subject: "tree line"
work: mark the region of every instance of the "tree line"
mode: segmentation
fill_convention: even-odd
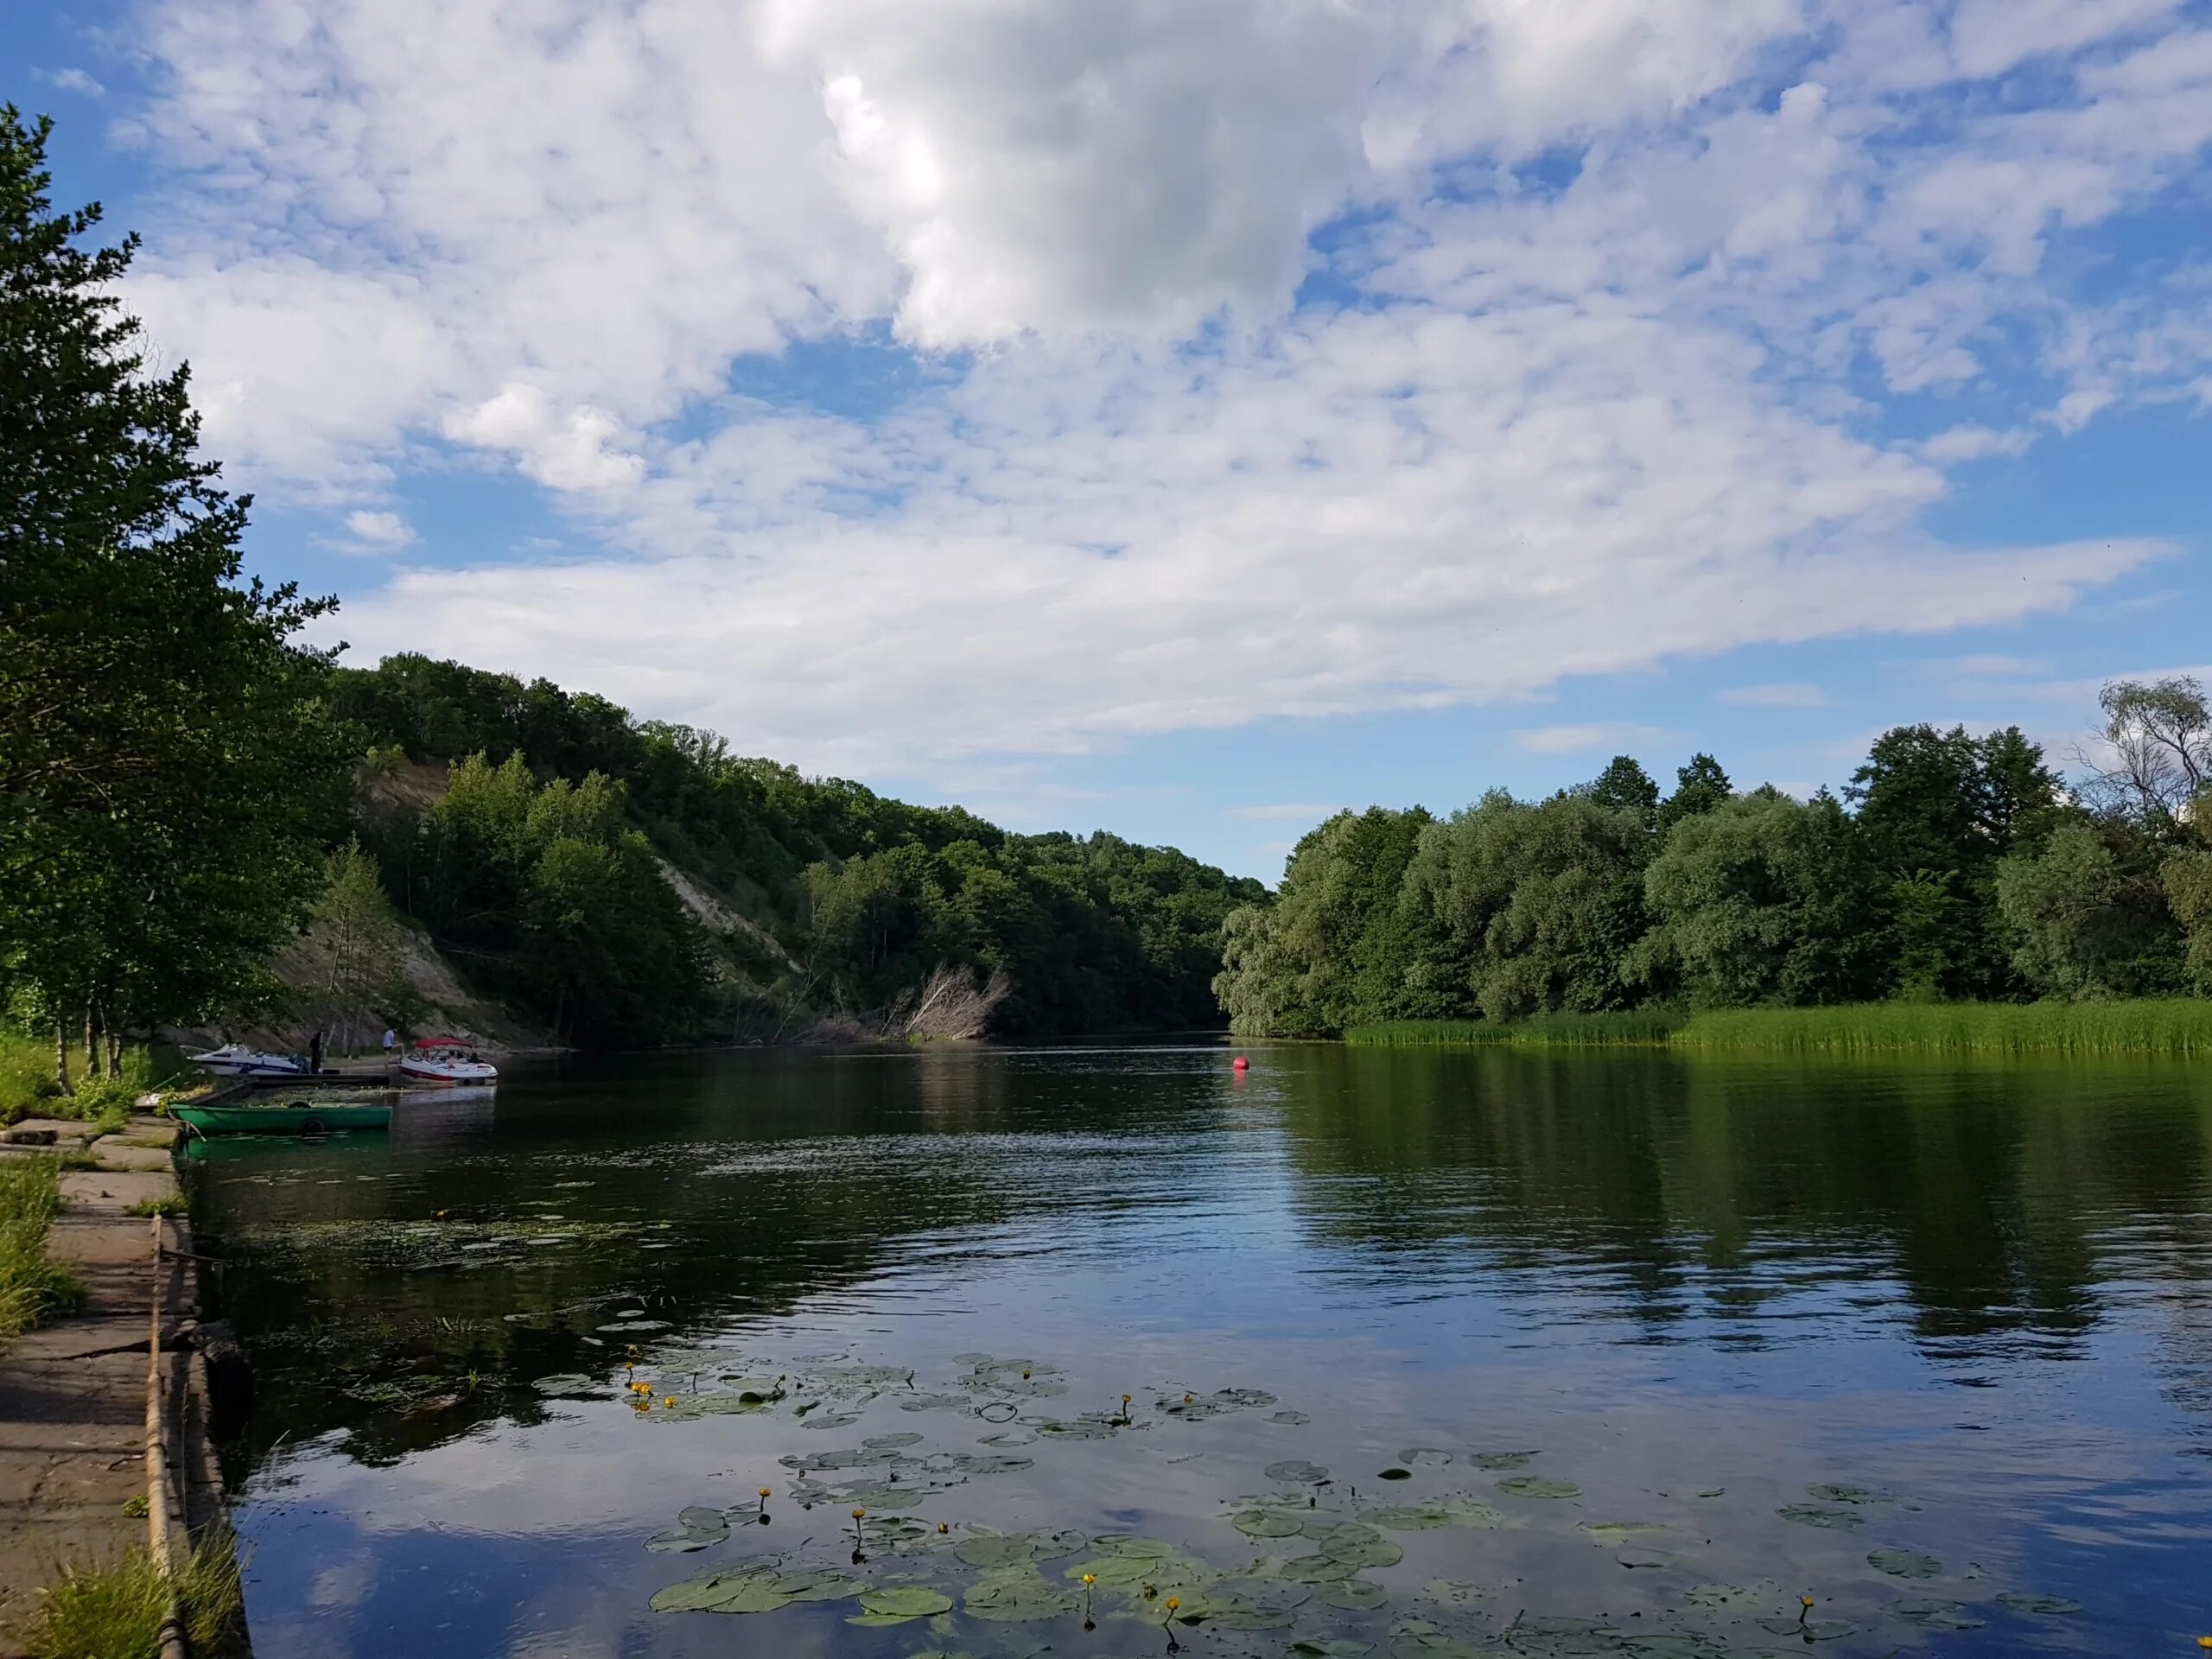
[[[1885,732],[1841,791],[1799,800],[1766,785],[1739,792],[1711,755],[1695,755],[1665,793],[1634,759],[1618,757],[1592,782],[1531,802],[1497,791],[1443,820],[1419,808],[1338,813],[1295,847],[1275,902],[1232,913],[1217,990],[1236,1030],[1256,1034],[1326,1035],[1356,1024],[1424,1019],[1513,1020],[1547,1013],[1839,1004],[1878,1001],[2158,996],[2212,993],[2212,726],[2201,686],[2176,677],[2107,687],[2100,756],[2085,757],[2083,785],[2072,790],[2016,727],[1980,736],[1923,724]]]

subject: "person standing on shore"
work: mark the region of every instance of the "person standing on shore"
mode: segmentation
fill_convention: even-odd
[[[397,1046],[397,1038],[395,1030],[388,1027],[383,1033],[382,1046],[387,1063],[392,1058]]]
[[[321,1071],[325,1048],[323,1030],[318,1027],[312,1036],[308,1050],[309,1074],[318,1074]]]

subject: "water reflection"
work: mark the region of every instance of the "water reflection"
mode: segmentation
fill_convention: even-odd
[[[1829,1541],[1773,1523],[1773,1509],[1840,1471],[1914,1485],[1936,1531],[2006,1520],[2002,1550],[2075,1585],[2120,1569],[2139,1594],[2182,1599],[2209,1524],[2177,1459],[2211,1449],[2212,1083],[2187,1069],[1773,1065],[1653,1053],[1391,1052],[1295,1046],[1260,1050],[1240,1083],[1219,1048],[1163,1046],[873,1056],[707,1055],[512,1071],[493,1102],[408,1102],[389,1138],[213,1147],[195,1181],[195,1215],[228,1260],[220,1297],[257,1356],[264,1404],[235,1467],[274,1517],[287,1481],[314,1490],[321,1511],[458,1513],[469,1483],[493,1482],[522,1505],[588,1481],[607,1514],[577,1521],[574,1548],[599,1553],[662,1510],[691,1466],[677,1431],[607,1463],[531,1378],[621,1374],[632,1351],[655,1372],[824,1350],[906,1366],[972,1350],[1046,1349],[1100,1389],[1184,1376],[1265,1384],[1313,1414],[1316,1448],[1363,1466],[1446,1433],[1573,1448],[1585,1486],[1626,1515],[1699,1482],[1753,1496],[1746,1514],[1713,1521],[1715,1546],[1812,1573]],[[1127,1470],[1090,1471],[1079,1499],[1110,1515],[1209,1515],[1225,1492],[1197,1466],[1126,1491]],[[554,1630],[635,1617],[638,1562],[564,1561],[580,1609],[601,1572],[621,1612],[532,1613]],[[421,1540],[353,1531],[328,1545],[397,1572]],[[513,1569],[536,1549],[480,1518],[470,1551]],[[1531,1580],[1573,1581],[1534,1537],[1511,1546]],[[679,1639],[652,1622],[620,1640],[640,1653]],[[345,1638],[397,1629],[387,1608]]]

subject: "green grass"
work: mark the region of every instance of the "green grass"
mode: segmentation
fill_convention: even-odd
[[[1356,1046],[1425,1046],[1499,1044],[1557,1046],[1664,1046],[1684,1050],[1848,1054],[1891,1052],[2097,1057],[2132,1054],[2212,1055],[2212,999],[2171,999],[2075,1004],[1881,1003],[1820,1008],[1759,1008],[1701,1013],[1689,1017],[1668,1010],[1592,1015],[1556,1014],[1520,1021],[1405,1021],[1347,1027],[1344,1042]]]
[[[1517,1021],[1455,1020],[1395,1021],[1347,1027],[1342,1038],[1348,1046],[1388,1047],[1503,1044],[1529,1046],[1649,1046],[1664,1045],[1683,1020],[1683,1014],[1668,1008],[1618,1013],[1547,1014]]]
[[[25,1640],[27,1659],[156,1659],[171,1586],[147,1551],[133,1548],[115,1566],[67,1571],[43,1591]],[[233,1538],[226,1527],[203,1535],[174,1585],[181,1610],[188,1649],[194,1654],[213,1653],[233,1628],[242,1603],[241,1575]]]
[[[1872,1004],[1821,1008],[1740,1010],[1698,1014],[1673,1039],[1675,1046],[1707,1050],[1756,1050],[1845,1054],[1908,1052],[1987,1055],[2115,1056],[2130,1054],[2212,1055],[2212,999],[2170,999],[2073,1004]]]
[[[72,1094],[61,1096],[54,1079],[54,1051],[50,1039],[32,1038],[13,1028],[0,1027],[0,1124],[11,1123],[29,1116],[97,1121],[120,1128],[137,1097],[154,1085],[154,1063],[144,1047],[128,1047],[122,1055],[122,1076],[92,1079],[78,1076]],[[72,1051],[73,1070],[81,1065],[82,1052]]]
[[[133,1217],[145,1218],[156,1216],[175,1216],[186,1213],[188,1207],[187,1202],[181,1195],[172,1194],[156,1198],[141,1199],[130,1205],[126,1213]]]
[[[49,1157],[12,1158],[0,1163],[0,1344],[81,1303],[82,1289],[68,1268],[48,1262],[46,1252],[49,1228],[60,1206],[58,1187],[59,1161]]]

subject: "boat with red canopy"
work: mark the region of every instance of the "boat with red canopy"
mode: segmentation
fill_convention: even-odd
[[[470,1045],[453,1038],[435,1037],[418,1039],[399,1062],[398,1070],[404,1079],[420,1084],[484,1085],[496,1082],[498,1069],[480,1058]]]

